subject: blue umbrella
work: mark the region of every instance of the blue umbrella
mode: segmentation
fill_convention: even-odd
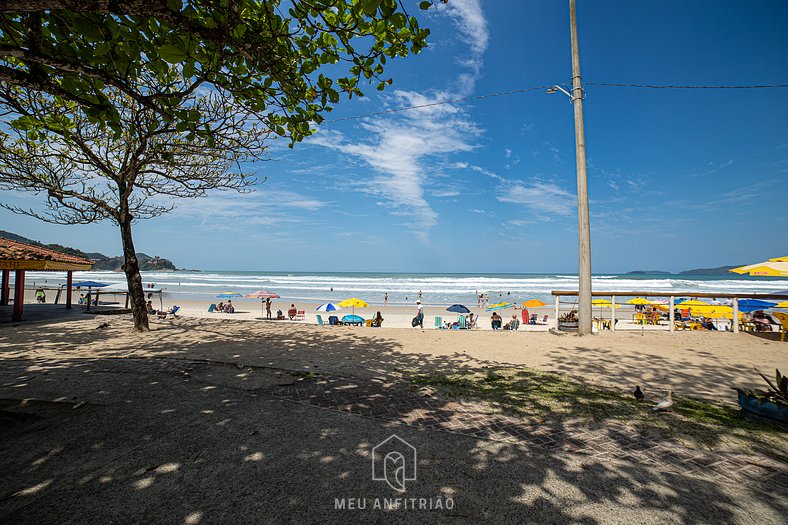
[[[470,313],[470,311],[466,306],[459,304],[454,304],[447,308],[446,311],[461,314],[465,314]]]
[[[321,305],[316,308],[316,311],[323,312],[329,312],[341,310],[342,308],[332,303],[327,303],[322,305]]]
[[[777,303],[759,300],[751,299],[746,299],[738,302],[739,310],[743,312],[750,312],[774,307]]]
[[[343,324],[344,323],[351,324],[356,323],[363,324],[365,320],[360,316],[356,315],[345,315],[342,319]]]
[[[86,287],[90,288],[94,287],[98,288],[108,286],[108,284],[94,281],[81,281],[72,283],[72,287]]]

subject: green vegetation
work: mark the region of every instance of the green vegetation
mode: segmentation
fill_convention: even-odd
[[[674,439],[686,446],[714,448],[757,449],[761,452],[785,460],[788,456],[787,439],[788,429],[778,424],[752,422],[744,418],[736,406],[675,396],[672,413],[653,413],[651,401],[638,402],[631,394],[597,385],[580,378],[528,368],[493,368],[484,370],[448,374],[440,373],[406,376],[409,382],[420,387],[429,386],[444,396],[476,399],[489,402],[503,411],[537,422],[560,421],[591,425],[606,423],[637,427],[640,433]]]

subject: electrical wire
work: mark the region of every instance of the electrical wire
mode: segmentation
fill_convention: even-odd
[[[387,114],[403,112],[411,110],[443,105],[517,94],[538,90],[547,90],[557,85],[564,86],[571,86],[567,83],[562,84],[558,83],[542,86],[538,86],[459,98],[435,102],[373,112],[357,115],[332,119],[325,119],[322,123],[331,123],[365,118]],[[713,89],[771,89],[788,88],[788,84],[739,85],[666,85],[619,83],[583,82],[587,86],[614,87],[622,87],[648,89],[702,89],[706,90]]]
[[[501,92],[466,97],[448,100],[393,109],[383,110],[364,114],[333,119],[327,119],[322,122],[329,123],[357,119],[386,114],[400,112],[428,107],[443,105],[481,99],[517,94],[537,90],[547,90],[556,84],[550,84],[550,85],[531,87]]]

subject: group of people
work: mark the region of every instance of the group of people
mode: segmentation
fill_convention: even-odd
[[[215,312],[224,313],[234,313],[235,311],[232,301],[228,299],[227,303],[220,302],[216,306]]]
[[[504,325],[502,316],[496,311],[492,313],[491,318],[491,328],[494,330],[518,330],[520,325],[520,321],[518,320],[517,315],[513,315],[510,321]]]

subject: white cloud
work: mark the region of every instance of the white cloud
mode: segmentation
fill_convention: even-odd
[[[510,158],[512,154],[512,150],[508,148],[507,147],[504,151],[504,154],[505,158]]]
[[[424,191],[431,185],[434,173],[439,172],[448,155],[471,151],[474,147],[473,140],[482,132],[462,109],[447,102],[467,95],[472,91],[481,69],[483,55],[487,48],[489,35],[479,0],[454,0],[446,4],[439,4],[436,16],[449,16],[461,40],[471,48],[459,62],[470,71],[460,73],[455,84],[460,86],[455,92],[438,90],[423,93],[401,90],[393,91],[388,100],[393,107],[420,107],[403,112],[368,119],[361,122],[366,138],[359,141],[353,141],[335,131],[327,133],[320,132],[309,140],[310,143],[333,149],[362,161],[371,167],[376,175],[358,190],[377,196],[392,215],[410,217],[405,225],[412,229],[423,242],[427,242],[430,229],[438,223],[438,214],[431,208]],[[440,197],[453,196],[459,193],[449,195],[437,189],[431,192],[431,196]],[[453,167],[461,167],[459,162]]]
[[[502,202],[523,205],[535,212],[564,216],[569,216],[573,214],[576,203],[576,197],[557,185],[540,181],[533,181],[526,183],[519,181],[510,181],[506,186],[502,188],[498,200]]]

